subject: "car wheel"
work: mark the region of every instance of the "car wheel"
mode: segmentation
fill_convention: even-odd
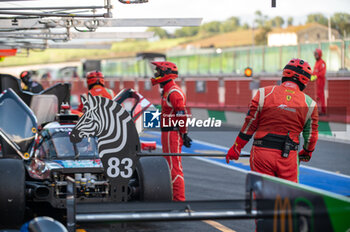
[[[12,159],[0,159],[0,221],[0,225],[5,226],[18,226],[22,224],[24,218],[25,210],[25,172],[24,165],[22,160]]]
[[[172,191],[170,170],[167,161],[162,157],[141,157],[137,165],[136,169],[138,180],[140,187],[140,200],[145,201],[172,201]]]

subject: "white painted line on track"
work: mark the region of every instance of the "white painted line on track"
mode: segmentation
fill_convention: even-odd
[[[350,176],[343,174],[332,172],[327,170],[321,169],[314,167],[307,166],[303,165],[299,165],[302,167],[308,169],[325,173],[342,177],[346,178],[350,178]],[[198,140],[193,140],[196,142],[200,144],[206,145],[207,146],[211,146],[215,148],[224,149],[228,150],[229,148],[227,147],[214,144],[213,144],[206,142]],[[229,165],[224,165],[220,163],[218,163],[214,161],[211,162],[214,163],[220,166],[227,167],[227,168],[230,167],[235,168],[233,167]],[[247,171],[236,167],[237,171],[240,170],[245,173],[249,171]],[[244,152],[247,154],[249,154],[248,152]],[[245,151],[242,151],[242,154],[244,154],[243,152]],[[198,158],[197,157],[194,157],[194,158]],[[199,158],[201,158],[202,157],[198,157]],[[208,158],[203,158],[206,159]]]
[[[214,144],[199,140],[193,140],[194,142],[204,145],[209,146],[220,149],[228,150],[230,148],[223,146]]]
[[[199,159],[206,162],[210,163],[227,168],[245,173],[249,172],[245,170],[240,168],[234,167],[230,165],[227,165],[219,163],[215,161],[210,160],[207,158],[197,157],[193,157],[191,158]],[[303,168],[321,172],[328,174],[339,176],[339,177],[350,178],[350,176],[343,174],[333,172],[326,170],[313,167],[302,165],[299,166]],[[208,146],[210,146],[214,148],[228,150],[229,148],[224,146],[218,145],[203,141],[199,140],[193,140],[193,142]],[[148,133],[155,134],[157,135],[161,135],[161,133],[160,132],[152,131],[148,131],[150,132],[145,132]],[[243,151],[242,154],[249,154],[249,152],[247,152]],[[157,147],[161,148],[161,146],[157,145]]]
[[[231,229],[216,221],[212,220],[203,220],[202,222],[207,224],[222,232],[236,232],[236,231]],[[238,168],[228,165],[221,164],[217,162],[207,159],[200,157],[189,157],[195,159],[204,161],[205,162],[231,169],[232,170],[238,171],[240,172],[247,173],[248,171]],[[205,144],[205,142],[196,140],[195,142],[202,144]],[[161,149],[162,149],[162,145],[158,145],[157,143],[156,148]],[[215,145],[217,149],[218,148],[221,146]],[[222,147],[222,149],[227,149],[224,147]],[[211,144],[207,146],[212,146]]]
[[[233,170],[238,171],[244,173],[246,173],[251,172],[240,168],[239,168],[226,164],[224,164],[211,160],[207,158],[199,157],[189,157],[195,159],[196,159],[209,163],[219,166]],[[232,160],[231,162],[233,162]]]
[[[319,140],[330,142],[341,143],[346,144],[350,144],[350,140],[339,138],[338,138],[331,136],[323,135],[319,135]]]
[[[195,142],[203,145],[210,146],[215,148],[222,149],[227,151],[231,148],[223,146],[214,144],[199,140],[192,140]],[[242,154],[247,155],[245,154],[250,154],[249,152],[243,151],[242,150]]]
[[[307,169],[310,169],[316,171],[323,172],[328,174],[335,175],[346,178],[349,178],[350,180],[350,176],[344,174],[338,173],[333,172],[322,169],[321,169],[314,167],[313,167],[302,165],[299,166]]]

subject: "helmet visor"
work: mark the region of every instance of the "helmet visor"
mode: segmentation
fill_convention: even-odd
[[[160,77],[161,77],[161,72],[160,68],[152,64],[151,67],[153,71],[153,74],[155,78]]]
[[[159,68],[156,68],[154,71],[154,77],[156,78],[161,76],[161,74]]]
[[[162,74],[162,72],[159,67],[156,67],[155,65],[151,65],[154,66],[153,72],[154,76],[151,79],[153,85],[160,83],[162,76],[161,72]]]

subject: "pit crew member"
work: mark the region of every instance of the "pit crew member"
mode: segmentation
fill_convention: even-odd
[[[318,112],[316,103],[309,96],[302,92],[305,88],[309,81],[312,73],[311,69],[308,63],[300,59],[291,59],[283,70],[282,84],[260,88],[252,100],[243,126],[233,145],[228,151],[226,157],[227,164],[232,159],[238,160],[241,150],[255,133],[253,145],[251,150],[250,163],[251,170],[253,171],[278,177],[298,183],[298,171],[299,161],[309,161],[315,148],[318,137]],[[298,155],[299,136],[302,131],[304,142],[303,148]]]
[[[190,148],[192,140],[188,137],[186,123],[187,118],[186,101],[186,97],[182,90],[174,81],[178,76],[178,70],[176,64],[169,62],[151,62],[154,66],[154,76],[151,80],[153,86],[159,84],[162,90],[161,97],[161,132],[162,130],[161,137],[162,149],[164,153],[181,153],[182,144],[183,145]],[[165,156],[170,168],[172,181],[173,193],[173,201],[185,201],[185,187],[181,156]],[[162,120],[171,120],[175,122],[183,121],[183,125],[173,126],[165,126]]]
[[[20,73],[20,78],[23,84],[22,87],[23,90],[28,91],[34,93],[38,93],[42,91],[43,89],[42,85],[41,84],[37,82],[32,80],[33,72],[31,71],[24,71]]]
[[[86,79],[89,91],[90,94],[94,96],[99,96],[107,98],[112,99],[115,95],[114,91],[105,87],[105,83],[104,76],[101,71],[92,71],[88,73],[87,72]],[[83,106],[82,102],[80,102],[79,107],[78,105],[77,111],[82,112]]]
[[[325,115],[326,113],[326,107],[324,89],[325,91],[326,77],[325,78],[326,70],[326,64],[322,58],[322,50],[320,49],[316,49],[314,53],[314,54],[316,61],[312,75],[313,74],[317,79],[316,78],[317,94],[317,101],[319,108],[320,112],[320,115]]]

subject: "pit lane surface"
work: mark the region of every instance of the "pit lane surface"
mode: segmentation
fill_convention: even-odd
[[[299,182],[302,184],[324,190],[343,195],[350,196],[350,182],[349,169],[350,159],[348,152],[350,145],[349,143],[342,143],[327,141],[320,139],[310,162],[306,163],[302,161],[299,170]],[[183,152],[192,153],[226,153],[233,142],[238,133],[238,129],[225,127],[225,130],[217,131],[209,131],[191,132],[191,136],[196,139],[191,148],[183,148]],[[249,164],[249,160],[241,158],[237,161],[231,161],[229,165],[226,164],[224,159],[216,158],[205,158],[204,160],[212,162],[217,165],[228,168],[228,166],[237,170],[245,172],[250,170]],[[160,145],[160,132],[149,131],[141,138],[149,141],[153,139]],[[251,140],[242,152],[248,154],[251,148],[252,140]]]
[[[346,142],[342,141],[340,142],[332,141],[320,136],[315,149],[312,159],[308,163],[303,162],[302,166],[312,167],[340,174],[350,175],[350,142]],[[220,131],[206,131],[202,132],[196,131],[190,132],[190,137],[195,139],[199,141],[203,141],[208,143],[217,145],[229,148],[233,143],[235,139],[239,132],[239,128],[230,127],[226,126]],[[249,143],[245,147],[242,151],[250,152],[252,144],[252,138]]]
[[[233,165],[226,165],[223,159],[221,163],[216,160],[204,158],[198,158],[184,157],[183,162],[186,190],[186,196],[187,200],[203,200],[244,199],[245,183],[246,174],[245,168],[249,163],[249,158],[242,158]],[[254,231],[255,227],[254,220],[210,220],[208,221],[165,222],[137,223],[129,223],[122,225],[117,224],[107,225],[91,225],[81,228],[88,228],[87,231],[223,231],[227,232],[232,231]],[[343,175],[350,175],[350,155],[349,157],[350,144],[327,141],[320,139],[312,158],[309,163],[303,163],[304,166],[325,170],[327,172],[315,170],[320,173],[329,181],[336,177],[345,178],[345,184],[349,177]],[[228,128],[224,131],[196,131],[190,132],[189,136],[195,140],[193,152],[198,152],[217,153],[232,145],[233,142],[238,133],[237,128]],[[159,132],[147,132],[141,138],[141,140],[156,140],[159,147]],[[312,176],[309,181],[317,183],[322,181],[316,176]],[[350,191],[350,185],[347,184],[341,188],[346,191]],[[251,147],[251,142],[245,147],[244,151],[249,152]],[[336,173],[340,173],[340,175],[333,175]],[[306,176],[310,174],[306,172]]]
[[[245,181],[246,174],[235,170],[214,165],[205,161],[188,157],[183,157],[183,165],[185,180],[186,196],[187,200],[215,200],[238,199],[244,199]],[[105,225],[81,225],[87,232],[94,231],[164,231],[177,232],[181,231],[196,232],[202,232],[206,231],[210,232],[221,231],[227,232],[238,231],[254,231],[255,227],[254,220],[209,220],[205,221],[168,222],[127,223],[121,225],[117,224]]]

